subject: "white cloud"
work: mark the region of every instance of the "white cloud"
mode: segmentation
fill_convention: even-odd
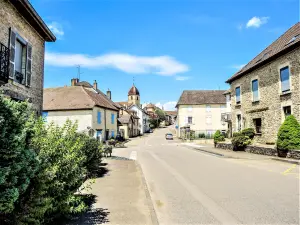
[[[174,78],[178,81],[184,81],[190,79],[190,77],[184,76],[177,76]]]
[[[163,103],[159,102],[155,104],[156,106],[162,109],[162,106],[164,110],[167,111],[175,111],[176,109],[175,107],[177,103],[176,101],[168,101],[170,102]]]
[[[247,28],[254,27],[254,28],[258,28],[262,25],[267,23],[269,19],[269,17],[257,17],[255,16],[249,20],[246,25]]]
[[[52,31],[57,38],[58,39],[62,39],[62,38],[64,35],[64,33],[62,25],[56,22],[52,22],[48,24],[49,29]]]
[[[127,73],[141,74],[150,73],[166,76],[170,76],[188,71],[189,67],[186,65],[169,56],[158,56],[154,57],[142,56],[137,56],[128,54],[116,53],[107,54],[96,56],[91,56],[80,54],[68,54],[54,53],[46,52],[45,56],[45,60],[47,65],[62,67],[73,67],[76,65],[81,65],[82,67],[95,68],[99,68],[108,67],[120,70]]]
[[[229,67],[235,69],[239,70],[243,68],[246,64],[238,64],[240,65],[236,64]]]

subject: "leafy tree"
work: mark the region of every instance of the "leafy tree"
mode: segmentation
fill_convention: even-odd
[[[151,119],[153,118],[149,119],[149,121],[151,128],[155,128],[159,127],[160,122],[159,119]]]
[[[160,122],[165,121],[165,112],[159,108],[156,108],[155,112],[156,114],[159,118]]]
[[[287,150],[300,149],[300,126],[298,122],[294,116],[292,115],[291,115],[287,117],[286,118],[284,122],[281,126],[278,132],[277,143],[277,149],[282,150]]]
[[[38,161],[35,152],[29,148],[29,141],[31,137],[34,117],[30,116],[31,112],[29,105],[25,102],[18,102],[3,98],[0,94],[0,216],[6,214],[6,215],[10,213],[14,210],[16,202],[19,198],[27,189],[38,168]]]
[[[221,130],[217,130],[215,134],[214,135],[214,141],[215,147],[217,143],[220,142],[225,141],[225,137],[223,135],[220,131]]]

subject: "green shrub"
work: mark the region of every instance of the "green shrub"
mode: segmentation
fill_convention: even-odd
[[[243,136],[244,135],[240,132],[234,132],[232,136],[235,137],[239,136]]]
[[[214,135],[214,142],[215,144],[219,142],[225,141],[225,137],[223,135],[220,131],[221,130],[217,130],[215,134]]]
[[[205,138],[205,133],[199,133],[198,137],[201,138]]]
[[[245,128],[247,129],[243,129],[241,132],[241,134],[244,134],[242,135],[247,136],[251,139],[253,139],[255,135],[255,132],[253,128]]]
[[[83,152],[82,148],[86,146],[84,138],[76,133],[77,125],[68,120],[63,127],[59,127],[52,124],[46,127],[41,118],[36,123],[34,129],[34,133],[31,144],[32,148],[38,153],[38,157],[40,161],[40,168],[33,180],[31,188],[21,200],[19,210],[17,214],[17,218],[20,224],[41,224],[46,220],[52,219],[59,215],[65,215],[71,213],[85,211],[88,207],[82,202],[78,203],[78,199],[74,194],[84,182],[87,178],[87,169],[84,165],[88,161],[87,157]]]
[[[294,116],[292,115],[291,115],[287,117],[286,118],[284,122],[281,126],[278,132],[277,143],[277,149],[282,150],[287,150],[300,149],[300,126],[298,122]]]
[[[247,136],[242,135],[238,135],[234,137],[233,137],[231,141],[233,146],[234,150],[242,150],[248,145],[251,143],[251,139]]]
[[[190,133],[190,139],[193,140],[195,139],[195,131],[191,130]]]
[[[0,221],[3,214],[4,215],[8,215],[13,212],[16,202],[19,198],[27,189],[38,168],[38,161],[35,152],[29,147],[29,143],[31,136],[34,117],[30,116],[31,112],[30,108],[26,102],[16,102],[12,100],[4,99],[0,94]]]

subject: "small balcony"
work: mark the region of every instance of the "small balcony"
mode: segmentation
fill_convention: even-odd
[[[232,120],[231,117],[231,113],[221,113],[221,121],[226,122],[230,122]]]
[[[1,43],[0,44],[0,85],[2,85],[8,83],[9,73],[9,50],[6,46]]]

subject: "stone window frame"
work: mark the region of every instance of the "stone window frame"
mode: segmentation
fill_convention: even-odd
[[[251,93],[252,102],[259,102],[261,100],[260,89],[259,82],[260,84],[259,79],[259,77],[258,76],[254,76],[250,81],[250,85]],[[254,101],[253,91],[252,88],[252,84],[254,83],[251,83],[255,80],[259,81],[258,82],[258,100]]]
[[[242,110],[239,110],[235,112],[235,117],[234,115],[235,119],[235,132],[239,132],[238,129],[238,123],[237,116],[240,115],[241,117],[241,129],[242,131],[244,127],[243,114],[241,111]]]
[[[283,63],[279,65],[278,66],[277,68],[278,74],[279,83],[278,81],[279,89],[278,89],[279,91],[279,95],[282,95],[291,93],[293,91],[292,88],[293,84],[292,86],[291,66],[290,62],[285,62],[287,63]],[[290,87],[290,91],[289,91],[285,93],[282,92],[281,85],[281,75],[280,73],[281,69],[286,68],[284,67],[288,67],[289,73],[289,79]]]
[[[282,124],[285,120],[285,117],[283,108],[289,106],[291,107],[291,115],[293,115],[293,107],[292,100],[289,100],[281,102],[281,107],[280,105],[281,109],[280,107],[281,113],[281,122]]]
[[[236,105],[241,105],[242,101],[242,88],[241,84],[237,84],[236,86],[235,84],[234,91],[234,101]],[[240,101],[241,102],[237,103],[236,94],[236,88],[240,87],[238,88],[240,88]]]

